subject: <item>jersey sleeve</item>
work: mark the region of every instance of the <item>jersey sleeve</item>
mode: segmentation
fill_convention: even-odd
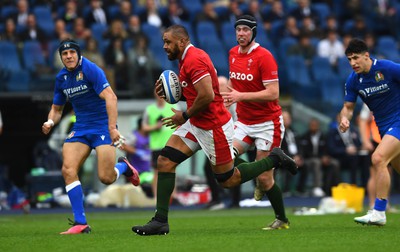
[[[66,97],[62,91],[62,90],[60,87],[61,83],[62,85],[62,80],[60,75],[59,74],[56,78],[55,83],[54,93],[53,100],[53,104],[56,105],[62,106],[65,105],[67,97],[66,99]]]
[[[193,84],[195,84],[200,80],[206,76],[210,75],[209,71],[209,67],[207,64],[206,58],[204,56],[196,58],[191,58],[187,65],[187,71]],[[213,65],[212,68],[214,69]]]
[[[347,102],[356,102],[357,96],[358,95],[357,92],[354,87],[355,78],[353,78],[353,75],[350,75],[346,81],[345,86],[345,95],[344,100]]]
[[[92,63],[88,64],[86,69],[85,69],[84,73],[86,73],[86,77],[88,80],[93,86],[93,88],[97,94],[99,94],[106,88],[110,86],[110,85],[107,79],[106,79],[104,71],[101,69],[96,65]]]
[[[269,82],[276,81],[279,79],[278,74],[278,67],[276,61],[273,56],[269,53],[265,53],[262,57],[260,61],[260,70],[262,81],[265,85],[269,83]]]

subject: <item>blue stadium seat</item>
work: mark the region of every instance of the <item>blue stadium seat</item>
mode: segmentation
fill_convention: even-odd
[[[18,11],[17,7],[14,5],[5,5],[0,8],[0,20],[2,20],[4,21],[10,16],[17,13]]]
[[[318,82],[324,79],[335,75],[335,74],[331,65],[328,58],[317,56],[316,56],[312,59],[311,68],[311,74],[314,81]]]
[[[108,6],[106,10],[107,14],[108,14],[108,18],[109,20],[113,20],[118,17],[118,16],[120,9],[119,5],[118,4],[114,4],[109,6]]]
[[[297,39],[290,37],[281,38],[279,44],[277,44],[277,49],[278,49],[277,53],[278,57],[277,60],[282,63],[283,61],[284,63],[287,56],[288,47],[289,48],[293,45],[298,44]]]
[[[288,56],[286,59],[286,65],[288,69],[287,74],[288,80],[290,84],[293,84],[297,86],[304,87],[309,87],[313,86],[313,84],[307,65],[305,64],[305,60],[302,56],[294,55],[292,56]]]
[[[377,38],[377,42],[376,46],[377,52],[381,54],[387,59],[396,61],[400,59],[399,50],[398,52],[399,49],[397,45],[397,41],[391,36],[382,36]]]
[[[214,40],[216,41],[208,41],[208,43],[205,43],[203,48],[202,49],[208,53],[213,63],[215,68],[217,69],[218,75],[222,75],[226,77],[228,77],[229,72],[228,57],[227,52],[224,47],[224,45],[218,40]]]
[[[7,41],[0,41],[0,69],[7,71],[13,72],[14,71],[20,71],[22,70],[22,66],[19,58],[17,48],[15,44]]]
[[[177,74],[177,68],[176,70],[172,62],[172,61],[169,60],[166,53],[162,47],[154,47],[156,48],[152,48],[151,51],[157,62],[159,63],[162,70],[167,70],[167,69],[175,71]]]
[[[353,70],[350,65],[348,61],[347,57],[340,57],[338,60],[337,64],[337,68],[338,74],[339,77],[342,82],[342,83],[346,83],[345,82],[350,74]]]
[[[323,103],[327,105],[328,109],[332,109],[337,110],[343,105],[344,99],[344,83],[339,80],[341,79],[337,76],[331,76],[323,80],[318,84],[321,92],[321,99]],[[339,112],[340,111],[330,111],[331,113],[329,114],[335,114]]]
[[[54,31],[54,27],[55,27],[53,18],[52,17],[52,13],[50,7],[40,5],[33,7],[33,13],[35,16],[37,21],[37,25],[42,29],[44,30],[48,37],[51,37]]]
[[[49,41],[48,46],[48,53],[47,64],[52,68],[54,68],[54,61],[53,63],[55,53],[57,52],[60,42],[58,39],[53,40]]]
[[[47,65],[45,57],[41,48],[40,42],[36,41],[25,41],[23,45],[22,52],[22,56],[24,67],[27,70],[31,72],[36,72],[38,66],[45,66]]]
[[[218,41],[220,40],[217,31],[216,27],[213,22],[207,21],[201,21],[196,24],[195,29],[196,32],[198,45],[203,48],[205,44],[209,42]]]
[[[230,22],[225,22],[221,25],[221,29],[222,41],[223,42],[226,49],[228,51],[233,47],[237,45],[236,36],[234,26],[234,24]]]
[[[90,28],[92,33],[93,38],[97,41],[99,49],[104,49],[105,45],[105,39],[103,38],[103,34],[107,31],[108,27],[107,25],[99,23],[93,23]]]
[[[19,70],[21,71],[17,71],[11,72],[9,78],[6,83],[6,90],[9,92],[29,92],[30,90],[29,86],[30,84],[30,75],[29,71],[25,70]]]
[[[331,10],[328,4],[326,3],[322,3],[323,2],[319,3],[314,3],[312,4],[312,8],[313,8],[317,11],[320,21],[320,26],[324,27],[325,25],[326,18],[331,14]]]
[[[184,7],[189,13],[190,17],[190,21],[193,22],[195,19],[198,13],[202,11],[203,7],[202,1],[200,0],[183,0],[181,1],[182,7]]]
[[[143,31],[149,40],[149,48],[161,47],[162,48],[163,47],[163,43],[162,36],[161,32],[159,28],[153,25],[146,23],[142,23],[141,27]]]
[[[194,30],[193,31],[192,23],[188,22],[182,21],[181,25],[185,27],[188,33],[192,44],[196,45],[197,43],[197,42]]]

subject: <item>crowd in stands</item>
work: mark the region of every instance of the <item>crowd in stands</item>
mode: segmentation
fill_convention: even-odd
[[[385,57],[396,61],[400,59],[398,47],[396,39],[400,38],[399,17],[400,1],[396,0],[280,0],[102,0],[54,0],[6,0],[1,2],[0,19],[0,48],[4,43],[11,42],[16,47],[8,46],[4,51],[16,50],[18,58],[16,64],[0,63],[1,76],[6,84],[2,84],[1,91],[25,91],[13,86],[22,80],[12,81],[12,72],[28,72],[31,85],[22,85],[30,90],[51,89],[51,84],[44,87],[36,86],[49,74],[55,74],[62,66],[56,52],[59,41],[67,37],[75,38],[87,52],[83,54],[103,67],[110,82],[116,91],[127,91],[131,97],[152,97],[151,87],[162,69],[177,69],[176,63],[169,62],[162,48],[162,30],[173,24],[182,24],[188,29],[192,42],[209,53],[220,75],[228,76],[227,51],[236,44],[234,35],[233,22],[240,14],[252,14],[258,21],[256,41],[270,50],[278,60],[282,93],[290,95],[297,99],[311,102],[319,102],[320,97],[330,106],[336,106],[331,94],[340,94],[343,85],[335,85],[326,91],[323,87],[329,83],[343,83],[350,69],[344,56],[344,50],[348,41],[353,37],[360,37],[368,40],[374,57]],[[40,45],[41,57],[33,59],[35,63],[28,63],[24,53],[24,47],[28,42]],[[308,94],[312,98],[307,99],[303,96]]]

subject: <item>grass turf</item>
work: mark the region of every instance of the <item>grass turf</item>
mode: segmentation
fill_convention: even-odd
[[[387,214],[388,222],[385,227],[367,226],[359,225],[353,222],[353,218],[358,215],[343,214],[316,216],[302,216],[288,215],[291,223],[290,229],[286,230],[266,231],[260,229],[275,218],[271,209],[251,208],[215,211],[197,210],[172,210],[170,214],[170,234],[163,236],[137,236],[131,230],[132,225],[146,223],[153,215],[152,211],[139,211],[87,212],[88,220],[93,230],[91,234],[73,235],[60,235],[58,233],[67,229],[67,217],[71,217],[69,213],[45,214],[38,213],[26,215],[10,214],[0,215],[0,252],[14,251],[22,252],[27,251],[158,251],[242,251],[246,252],[261,251],[341,251],[399,251],[400,239],[400,214]]]

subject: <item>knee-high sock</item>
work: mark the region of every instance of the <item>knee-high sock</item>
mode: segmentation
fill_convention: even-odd
[[[241,183],[244,183],[256,177],[262,173],[266,171],[270,170],[275,167],[275,164],[273,160],[269,157],[261,159],[262,160],[246,163],[242,163],[237,166],[237,168],[240,172],[241,176]]]
[[[274,184],[272,188],[270,190],[266,191],[266,194],[268,198],[275,213],[276,218],[285,222],[289,221],[288,220],[285,214],[285,210],[283,200],[282,193],[279,187],[275,184]]]
[[[87,223],[84,209],[83,197],[83,192],[82,187],[80,181],[74,181],[74,182],[66,186],[66,191],[70,200],[73,212],[75,222],[81,224],[85,224]]]
[[[159,172],[158,175],[157,190],[156,217],[157,220],[165,222],[168,220],[168,215],[170,200],[173,191],[175,186],[175,180],[176,174],[174,173]]]

